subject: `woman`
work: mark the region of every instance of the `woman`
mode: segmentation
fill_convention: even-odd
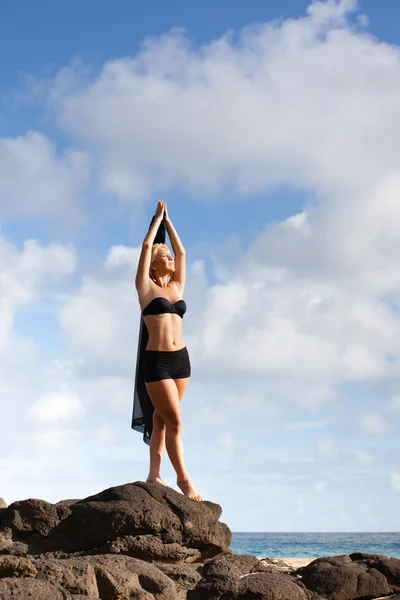
[[[161,483],[160,470],[163,454],[166,447],[171,462],[177,474],[177,484],[184,494],[193,500],[201,500],[200,496],[193,485],[184,464],[180,402],[188,384],[191,370],[189,356],[182,337],[182,319],[187,307],[182,298],[185,283],[186,267],[185,250],[169,218],[166,203],[159,200],[155,218],[143,242],[135,283],[143,316],[149,335],[144,362],[144,376],[148,393],[154,406],[153,421],[153,428],[150,441],[150,469],[147,481]],[[176,259],[171,256],[168,247],[164,244],[153,244],[157,232],[163,217]]]

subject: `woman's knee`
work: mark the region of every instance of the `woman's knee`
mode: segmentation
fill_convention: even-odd
[[[170,411],[162,417],[163,418],[167,431],[174,433],[179,433],[182,427],[181,416],[179,412]]]
[[[154,427],[158,427],[160,429],[164,429],[165,427],[165,423],[159,412],[156,410],[154,410],[153,417],[153,425]]]

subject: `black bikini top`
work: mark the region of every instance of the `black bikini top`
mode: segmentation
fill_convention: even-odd
[[[171,313],[176,314],[182,318],[186,311],[186,304],[184,300],[179,300],[173,304],[169,300],[164,297],[156,297],[146,306],[142,313],[144,317],[148,315],[157,315],[167,313]]]

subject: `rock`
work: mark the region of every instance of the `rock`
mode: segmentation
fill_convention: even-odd
[[[37,558],[34,562],[37,572],[37,578],[61,586],[71,593],[76,594],[98,597],[98,587],[96,577],[96,572],[94,566],[85,560],[71,558],[67,559]]]
[[[0,555],[7,554],[7,555],[24,556],[28,553],[28,545],[22,542],[13,542],[12,537],[12,529],[6,528],[2,531],[0,531]]]
[[[262,559],[249,555],[237,555],[229,549],[231,534],[228,527],[220,522],[221,506],[208,502],[195,502],[167,487],[148,483],[137,482],[110,488],[86,499],[61,501],[54,505],[37,499],[16,502],[0,510],[0,599],[75,600],[306,600],[370,600],[384,597],[400,600],[400,560],[375,554],[360,553],[316,559],[305,565],[303,559]]]
[[[62,500],[56,503],[55,502],[55,506],[64,508],[68,508],[72,505],[81,500],[77,499],[65,499],[67,500]]]
[[[7,504],[4,500],[4,499],[0,497],[0,509],[8,508],[7,507],[8,505]]]
[[[369,558],[356,559],[369,570],[376,570],[383,575],[384,575],[388,583],[389,587],[391,593],[400,592],[400,559],[396,558],[390,558],[385,556],[373,555]],[[353,555],[350,555],[353,561]]]
[[[218,505],[208,502],[197,502],[189,499],[168,487],[155,484],[138,482],[108,489],[96,495],[74,503],[69,508],[70,513],[52,532],[63,535],[72,540],[75,550],[87,551],[102,547],[119,538],[127,538],[135,552],[142,552],[143,537],[138,543],[133,543],[129,536],[133,537],[150,535],[159,539],[164,544],[177,544],[182,547],[181,551],[177,546],[169,548],[165,558],[171,562],[175,552],[177,562],[183,562],[185,553],[191,562],[195,556],[185,549],[195,549],[199,551],[198,560],[213,556],[228,548],[231,541],[231,533],[226,525],[218,521],[222,511]],[[151,551],[157,560],[161,557],[153,537],[149,538],[148,549],[153,544]],[[125,541],[128,552],[129,544]]]
[[[203,566],[202,577],[195,589],[188,593],[188,599],[198,600],[221,599],[227,597],[236,597],[235,594],[238,593],[241,586],[241,578],[251,573],[257,573],[264,568],[260,562],[256,557],[248,555],[237,555],[227,552],[221,554],[214,559],[209,561]]]
[[[262,566],[257,558],[251,555],[237,555],[230,552],[226,552],[219,555],[213,559],[206,562],[203,568],[203,577],[210,577],[217,576],[224,573],[230,572],[234,573],[237,577],[243,576],[249,573],[258,572]]]
[[[111,600],[128,597],[159,598],[163,600],[176,600],[176,587],[173,581],[152,564],[125,556],[107,555],[99,555],[65,559],[35,559],[34,563],[37,570],[37,579],[61,586],[70,593],[79,596],[90,596],[104,600]]]
[[[132,557],[150,561],[159,561],[179,563],[184,563],[199,562],[201,559],[201,552],[196,549],[187,548],[176,543],[163,543],[161,539],[153,535],[126,536],[123,538],[119,538],[109,544],[109,553],[121,553]]]
[[[36,533],[42,536],[47,536],[59,523],[61,518],[66,518],[68,509],[61,507],[59,509],[54,505],[43,500],[33,499],[15,502],[1,511],[1,523],[2,527],[9,527],[12,531],[13,535],[17,536],[20,541],[32,534]]]
[[[124,556],[110,556],[85,557],[79,560],[91,564],[95,570],[98,588],[99,597],[103,600],[113,600],[118,597],[125,598],[136,598],[163,600],[176,600],[176,588],[174,582],[153,565],[136,559]]]
[[[36,577],[37,571],[32,561],[28,559],[11,556],[0,556],[0,579],[4,578],[15,577],[23,577],[27,578],[32,577]]]
[[[307,593],[288,575],[283,573],[270,571],[269,573],[255,574],[249,574],[241,579],[239,589],[234,600],[307,600]]]
[[[176,585],[187,591],[195,588],[198,583],[201,579],[201,566],[190,565],[158,563],[155,566],[167,576],[174,581]]]
[[[5,579],[0,579],[0,596],[1,600],[70,600],[71,596],[64,590],[58,586],[55,586],[50,583],[33,579],[3,578]]]
[[[303,584],[309,589],[330,600],[355,600],[367,598],[375,598],[390,593],[390,588],[386,577],[375,568],[369,568],[360,561],[352,561],[348,555],[319,558],[297,572],[301,574]]]

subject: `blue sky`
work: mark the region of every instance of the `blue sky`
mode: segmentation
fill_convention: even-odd
[[[186,459],[195,484],[204,497],[223,505],[223,518],[234,531],[399,531],[400,325],[397,308],[400,298],[399,240],[398,236],[400,41],[396,25],[400,16],[398,2],[386,2],[384,10],[371,1],[202,2],[46,2],[7,2],[0,11],[0,89],[0,248],[2,301],[0,305],[1,408],[5,434],[0,441],[0,494],[7,502],[37,496],[51,501],[88,495],[110,486],[146,478],[147,448],[130,426],[139,313],[133,281],[140,244],[158,198],[163,198],[187,249],[189,262],[184,335],[192,359],[193,377],[182,405]],[[163,476],[174,487],[174,473],[166,458]]]

